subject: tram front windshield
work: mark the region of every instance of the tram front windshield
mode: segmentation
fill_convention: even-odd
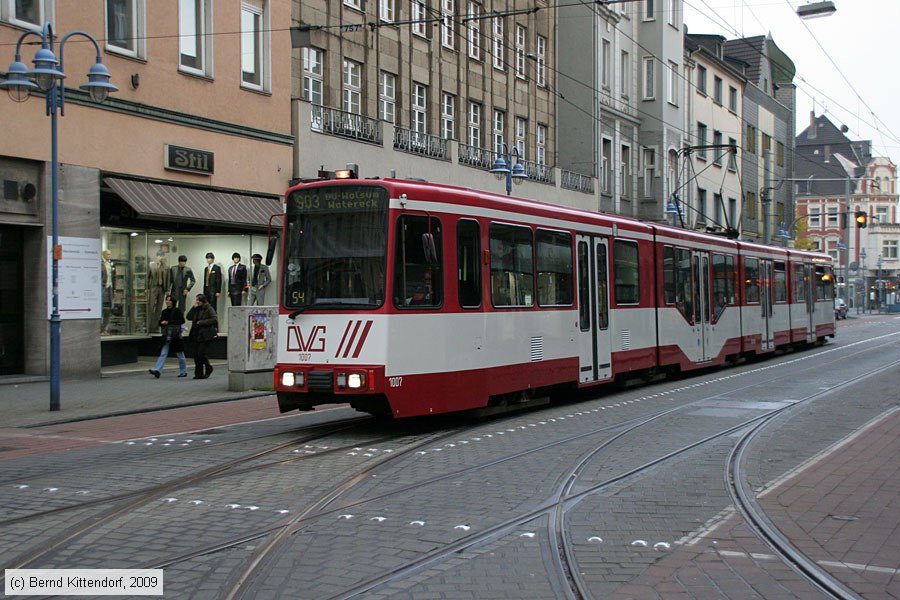
[[[386,188],[378,186],[337,185],[312,187],[298,190],[290,195],[287,202],[287,219],[284,243],[283,303],[285,308],[301,311],[308,308],[345,310],[377,308],[383,304],[385,296],[385,283],[388,195]]]

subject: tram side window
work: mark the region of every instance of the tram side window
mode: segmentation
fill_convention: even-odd
[[[735,280],[734,257],[729,255],[713,254],[712,258],[713,270],[713,297],[714,317],[717,318],[727,305],[731,305],[735,304]]]
[[[640,275],[638,246],[636,242],[621,240],[616,240],[614,244],[613,271],[615,283],[614,290],[616,304],[638,304],[640,300]]]
[[[817,296],[816,300],[831,300],[834,296],[834,277],[831,268],[827,267],[816,267]]]
[[[572,251],[572,237],[569,233],[538,230],[536,234],[536,255],[538,302],[539,306],[571,306],[573,302],[573,274]]]
[[[802,264],[794,264],[794,289],[795,301],[800,302],[806,302],[807,286],[805,279],[805,266]]]
[[[496,223],[490,225],[491,278],[491,293],[493,305],[499,307],[532,307],[534,300],[534,269],[532,232],[530,228]]]
[[[440,220],[434,217],[404,215],[399,217],[397,223],[394,271],[394,301],[396,306],[435,307],[442,304],[442,238]]]
[[[674,304],[676,300],[675,267],[674,249],[670,246],[664,246],[663,251],[663,282],[664,302],[667,304]]]
[[[478,308],[481,304],[480,238],[480,231],[479,224],[472,220],[460,220],[457,225],[457,260],[458,294],[460,306],[466,308]]]
[[[787,302],[787,290],[786,267],[785,262],[775,262],[774,265],[775,302]]]
[[[760,302],[759,273],[759,264],[758,259],[752,258],[745,258],[745,292],[746,302],[750,304],[755,304]]]

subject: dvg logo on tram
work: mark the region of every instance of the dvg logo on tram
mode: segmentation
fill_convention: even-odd
[[[326,352],[326,325],[315,325],[305,333],[299,325],[289,325],[287,332],[287,351],[302,353],[301,360],[308,360],[310,353]],[[354,359],[359,358],[373,324],[374,320],[351,320],[346,325],[334,356],[336,358],[350,358]]]
[[[325,352],[325,339],[326,327],[323,325],[314,325],[306,337],[299,326],[293,325],[288,327],[287,344],[287,350],[291,352]]]

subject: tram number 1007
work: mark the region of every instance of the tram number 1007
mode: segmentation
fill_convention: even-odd
[[[388,379],[389,387],[394,388],[398,388],[402,386],[403,377],[389,377]]]

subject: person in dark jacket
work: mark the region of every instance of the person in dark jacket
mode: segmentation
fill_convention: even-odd
[[[165,298],[165,307],[162,311],[158,322],[162,335],[162,345],[160,355],[154,368],[148,371],[155,377],[159,378],[163,369],[164,363],[170,352],[175,353],[178,359],[179,369],[179,377],[187,377],[187,371],[184,342],[182,336],[182,325],[186,322],[183,313],[176,305],[176,299],[169,293]]]
[[[198,294],[192,307],[187,314],[187,319],[192,322],[189,336],[194,344],[195,379],[204,379],[209,377],[214,370],[207,357],[209,343],[217,337],[218,320],[216,311],[209,303],[206,297],[202,294]]]

